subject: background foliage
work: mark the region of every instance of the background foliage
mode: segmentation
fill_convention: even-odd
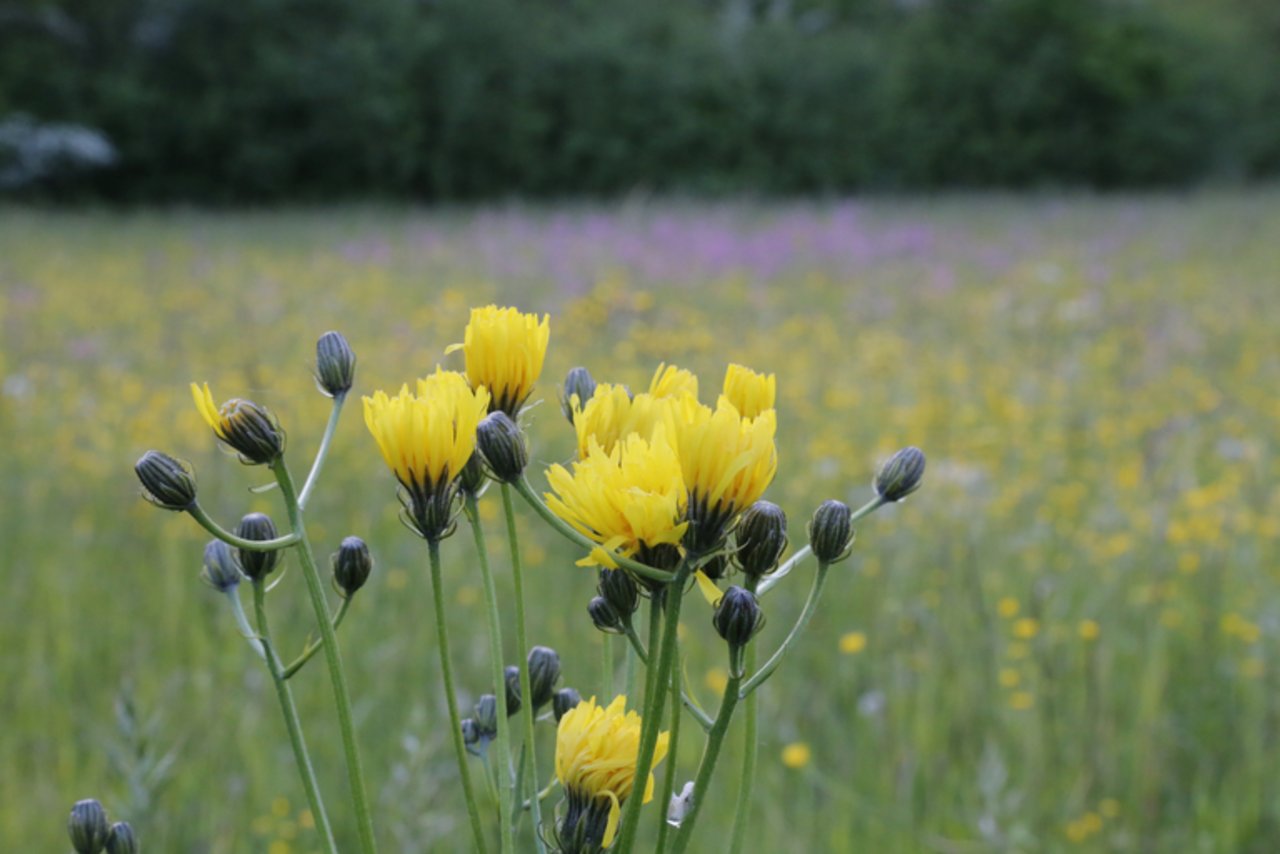
[[[17,114],[100,129],[119,151],[114,167],[32,182],[26,192],[117,200],[231,202],[371,196],[438,200],[502,196],[596,195],[641,190],[789,193],[958,186],[1152,185],[1274,174],[1280,166],[1280,14],[1269,0],[708,0],[597,0],[79,0],[75,4],[10,0],[0,5],[0,117]]]

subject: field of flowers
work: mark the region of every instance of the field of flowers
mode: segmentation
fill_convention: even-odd
[[[218,450],[189,398],[192,379],[272,407],[287,431],[292,468],[305,470],[329,411],[308,375],[318,334],[339,328],[358,352],[357,395],[427,374],[461,336],[470,307],[495,301],[551,315],[551,344],[529,427],[535,486],[545,466],[572,457],[574,433],[560,413],[557,384],[571,366],[642,389],[660,361],[695,370],[711,393],[730,361],[777,374],[779,471],[768,496],[790,514],[793,549],[805,543],[804,520],[827,497],[863,504],[877,465],[901,445],[919,445],[930,457],[923,489],[861,523],[852,559],[835,567],[814,625],[761,695],[754,852],[1272,852],[1280,842],[1280,334],[1280,194],[1262,191],[1147,198],[982,198],[763,206],[632,202],[623,206],[435,212],[353,209],[287,213],[55,213],[0,208],[0,541],[5,589],[0,599],[0,837],[19,850],[64,850],[66,808],[92,795],[137,826],[147,851],[282,854],[318,850],[272,691],[221,599],[197,580],[205,532],[140,500],[132,462],[151,447],[192,462],[205,506],[227,523],[251,509],[278,513],[276,495],[247,492],[267,477]],[[324,556],[351,532],[366,538],[378,563],[340,632],[384,851],[463,851],[468,833],[440,694],[423,546],[400,526],[386,469],[354,406],[348,407],[312,507],[310,534]],[[581,555],[522,509],[532,640],[560,650],[566,685],[600,683],[602,641],[585,613],[596,576],[573,562]],[[464,533],[442,544],[458,679],[467,702],[488,689],[481,583]],[[342,795],[342,755],[320,666],[293,680],[324,787]],[[709,705],[728,676],[707,608],[690,599],[683,624],[688,681]],[[693,850],[720,851],[733,814],[742,742],[731,732]],[[765,650],[780,642],[804,599],[814,567],[806,564],[766,598]],[[275,628],[290,649],[304,643],[312,618],[299,573],[285,574]],[[340,838],[354,839],[355,826],[340,797],[330,805]],[[676,757],[682,780],[693,777],[699,745],[690,738]],[[497,535],[501,508],[487,497],[480,510]],[[504,551],[494,549],[500,584],[508,583]]]

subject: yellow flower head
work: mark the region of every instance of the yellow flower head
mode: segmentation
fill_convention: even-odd
[[[617,443],[611,452],[606,452],[596,440],[590,439],[587,456],[573,464],[572,474],[562,466],[554,465],[547,472],[548,481],[555,494],[546,494],[548,506],[577,531],[599,544],[580,564],[617,568],[611,553],[620,552],[627,558],[642,552],[640,559],[647,563],[653,560],[653,551],[673,553],[687,526],[682,521],[686,492],[676,454],[667,440],[665,430],[659,426],[650,441],[634,433]]]
[[[449,346],[447,353],[460,349],[464,352],[466,378],[474,388],[485,388],[489,392],[491,410],[503,410],[514,421],[540,376],[549,339],[549,317],[545,314],[540,321],[535,314],[525,314],[514,308],[500,308],[490,305],[472,310],[462,343]]]
[[[573,425],[577,434],[579,459],[585,459],[588,454],[591,440],[595,440],[606,453],[611,453],[619,441],[633,433],[639,434],[643,438],[650,439],[659,424],[670,424],[673,411],[672,398],[663,398],[644,393],[631,397],[626,388],[620,385],[600,384],[591,399],[582,404],[574,403]]]
[[[449,527],[457,480],[474,451],[477,424],[487,411],[490,398],[485,388],[472,389],[461,374],[438,369],[435,374],[418,381],[415,394],[405,384],[394,398],[380,390],[363,398],[365,422],[378,444],[384,459],[409,496],[408,512],[414,527],[427,539],[438,539]]]
[[[268,412],[251,401],[235,398],[228,400],[219,407],[215,406],[210,388],[207,383],[200,385],[192,383],[190,387],[196,407],[217,437],[239,453],[242,461],[252,464],[269,464],[284,451],[284,435],[274,417]]]
[[[698,380],[695,374],[687,370],[662,363],[656,370],[651,382],[649,392],[654,397],[678,397],[687,394],[696,399],[698,395]]]
[[[713,550],[735,516],[762,496],[776,474],[777,460],[775,443],[776,415],[773,409],[765,410],[753,419],[746,418],[723,396],[715,410],[687,399],[683,400],[676,417],[676,443],[682,472],[688,491],[688,517],[691,528],[689,545],[701,554]]]
[[[723,395],[741,414],[745,418],[755,418],[766,410],[773,409],[776,395],[776,378],[774,374],[760,374],[738,364],[730,364],[727,369],[723,387]]]
[[[616,832],[622,806],[633,793],[642,726],[641,717],[634,711],[625,711],[626,696],[618,696],[606,707],[599,706],[594,697],[583,701],[564,715],[558,724],[555,761],[557,778],[567,793],[568,807],[558,829],[563,848],[572,851],[596,851],[610,847]],[[667,754],[669,734],[664,732],[658,735],[652,766],[656,767]],[[642,795],[644,804],[653,798],[654,778],[651,770]]]

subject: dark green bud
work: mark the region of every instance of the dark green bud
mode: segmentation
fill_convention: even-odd
[[[713,580],[718,580],[724,577],[729,567],[726,558],[721,554],[717,554],[712,556],[704,562],[700,564],[700,571],[709,578]]]
[[[564,382],[561,401],[562,411],[571,424],[574,422],[574,398],[577,397],[577,407],[582,408],[594,395],[597,384],[588,370],[584,367],[575,367],[569,371]]]
[[[598,630],[609,633],[621,633],[623,625],[621,617],[610,603],[604,597],[596,596],[588,604],[588,613],[593,623]]]
[[[274,570],[280,559],[280,551],[255,551],[241,548],[237,550],[240,565],[245,575],[254,582],[261,581]],[[278,532],[270,517],[261,513],[250,513],[243,517],[235,532],[240,538],[253,541],[265,541],[277,538]]]
[[[243,461],[250,464],[269,464],[283,453],[285,445],[284,434],[275,418],[270,412],[251,401],[243,399],[233,399],[223,404],[219,412],[222,429],[220,436],[227,444],[239,453]]]
[[[135,472],[144,489],[143,497],[157,506],[169,510],[181,511],[189,509],[196,502],[196,483],[190,468],[184,463],[157,450],[148,450],[135,464]]]
[[[625,570],[602,568],[599,572],[599,579],[597,587],[598,594],[608,602],[618,616],[624,618],[634,613],[638,606],[640,598],[638,587],[634,579]]]
[[[529,672],[531,699],[535,713],[551,700],[560,677],[560,659],[555,650],[545,646],[535,646],[529,653],[527,661]]]
[[[511,717],[520,711],[522,702],[520,678],[520,670],[518,666],[510,665],[504,669],[506,708],[507,717]]]
[[[484,468],[484,461],[480,453],[473,453],[464,467],[459,479],[459,485],[464,494],[477,498],[483,493],[489,481],[488,476]]]
[[[220,592],[226,592],[235,588],[244,579],[230,546],[221,540],[216,539],[209,542],[204,549],[203,564],[199,577],[211,587]]]
[[[760,500],[751,505],[741,516],[736,531],[736,562],[746,575],[757,579],[775,570],[788,543],[786,514],[777,505],[768,501]]]
[[[460,721],[460,728],[462,733],[464,744],[469,747],[476,745],[480,742],[481,738],[480,732],[475,722],[471,717]]]
[[[512,483],[520,479],[528,462],[527,448],[519,427],[504,411],[496,410],[483,419],[477,427],[476,444],[494,478],[502,483]]]
[[[343,396],[349,391],[353,383],[356,364],[356,356],[344,336],[335,331],[328,331],[317,340],[316,383],[324,395],[335,398]]]
[[[927,460],[921,449],[911,446],[899,451],[881,468],[874,481],[874,490],[886,502],[899,502],[920,487]]]
[[[104,849],[110,830],[105,811],[99,801],[95,799],[80,800],[72,807],[68,823],[68,831],[72,846],[78,854],[100,854]]]
[[[821,562],[828,564],[834,563],[847,557],[853,540],[852,515],[850,508],[842,502],[835,500],[824,501],[815,512],[809,525],[810,544],[815,557]]]
[[[579,692],[569,686],[556,692],[553,697],[553,711],[555,720],[558,724],[562,717],[570,710],[574,708],[582,701]]]
[[[135,832],[128,822],[117,822],[111,826],[106,843],[106,854],[137,854],[139,848]]]
[[[348,598],[364,586],[370,575],[373,567],[373,562],[366,544],[360,537],[348,536],[341,542],[339,550],[332,555],[331,560],[334,584],[344,598]]]
[[[494,738],[497,733],[498,724],[497,713],[497,697],[492,694],[484,694],[478,700],[474,710],[474,723],[480,738]]]
[[[724,593],[717,605],[713,618],[713,624],[720,636],[729,643],[731,647],[742,647],[764,626],[764,617],[755,595],[744,588],[731,585]]]

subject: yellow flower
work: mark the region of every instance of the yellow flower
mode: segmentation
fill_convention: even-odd
[[[625,711],[626,696],[618,696],[606,707],[598,706],[594,697],[580,703],[564,715],[558,724],[555,761],[556,776],[568,795],[568,809],[558,829],[563,848],[574,851],[596,851],[610,846],[617,829],[622,806],[633,793],[642,726],[642,719],[635,711]],[[668,732],[658,735],[652,766],[656,767],[667,754]],[[645,783],[642,803],[648,803],[653,798],[654,780],[652,771]]]
[[[416,395],[405,384],[394,398],[380,390],[363,398],[365,422],[378,444],[385,461],[409,495],[409,516],[416,529],[427,539],[437,539],[445,533],[450,525],[457,478],[474,452],[477,423],[486,413],[490,398],[484,387],[473,391],[461,374],[438,369],[435,374],[418,381]]]
[[[585,536],[601,545],[578,564],[617,568],[611,554],[617,551],[629,557],[640,553],[639,558],[647,563],[654,559],[654,551],[673,553],[687,526],[681,522],[686,494],[677,457],[666,438],[665,428],[658,428],[650,441],[633,432],[607,453],[596,440],[590,439],[587,457],[574,463],[572,474],[562,466],[554,465],[547,472],[548,482],[556,494],[546,494],[547,505],[560,517]]]
[[[723,395],[740,413],[745,418],[755,418],[763,412],[774,408],[776,393],[776,378],[774,374],[763,375],[738,364],[730,364],[727,369],[723,386]]]
[[[284,434],[271,414],[251,401],[235,398],[229,400],[216,408],[208,384],[198,385],[193,382],[190,387],[196,407],[217,437],[239,453],[244,462],[254,464],[267,464],[277,457],[284,451]]]
[[[466,378],[474,388],[485,388],[490,393],[490,409],[503,411],[514,420],[527,399],[540,375],[549,339],[549,317],[544,315],[540,322],[535,314],[525,314],[514,308],[500,308],[490,305],[472,310],[462,343],[449,346],[447,353],[460,349],[464,352]]]
[[[850,655],[855,655],[861,652],[866,648],[867,640],[865,633],[858,631],[854,631],[843,634],[839,641],[839,648],[842,653]]]
[[[808,765],[812,757],[812,751],[808,744],[803,742],[795,742],[785,746],[782,752],[782,761],[785,766],[792,769],[799,769]]]
[[[695,399],[698,395],[698,380],[695,374],[687,370],[662,363],[656,370],[651,382],[649,392],[654,397],[660,398],[669,397],[678,397],[688,395]]]
[[[673,413],[672,400],[643,393],[632,398],[622,385],[600,384],[590,400],[573,408],[573,424],[577,435],[579,459],[585,459],[589,451],[591,439],[595,439],[606,453],[611,453],[619,441],[635,432],[648,441],[659,423],[671,424]]]

